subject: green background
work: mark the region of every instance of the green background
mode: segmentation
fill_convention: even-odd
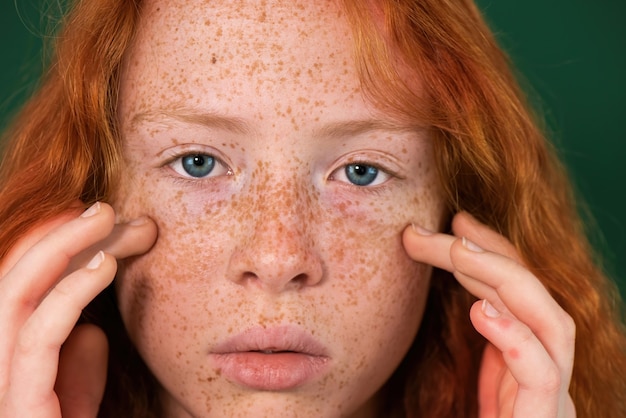
[[[532,100],[543,111],[558,150],[569,168],[576,187],[597,221],[590,238],[602,255],[606,271],[620,283],[622,294],[626,295],[626,143],[626,10],[626,0],[479,0],[479,4],[500,41],[522,73]],[[47,33],[46,11],[41,12],[41,0],[16,0],[1,0],[0,13],[0,129],[32,89],[42,66],[42,33]]]

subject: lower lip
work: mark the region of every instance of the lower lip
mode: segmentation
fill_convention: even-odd
[[[222,376],[229,380],[238,384],[252,389],[270,391],[282,391],[296,388],[311,381],[324,372],[328,364],[328,357],[315,356],[302,353],[290,352],[283,352],[269,354],[252,352],[240,352],[217,354],[213,355],[216,365]]]

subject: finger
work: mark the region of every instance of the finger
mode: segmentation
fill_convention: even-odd
[[[119,259],[142,254],[149,250],[155,242],[157,237],[157,225],[149,218],[144,216],[136,219],[128,223],[115,225],[112,233],[102,242],[102,249],[109,254]]]
[[[20,328],[57,281],[73,255],[105,237],[112,230],[114,217],[112,208],[105,204],[97,204],[81,216],[63,224],[48,233],[33,246],[27,249],[15,264],[0,281],[0,325],[2,329],[2,338],[0,338],[0,370],[9,370],[16,338]],[[7,383],[6,376],[0,376],[0,392]]]
[[[464,248],[461,244],[463,240],[449,235],[433,233],[419,228],[408,227],[403,233],[403,242],[407,252],[414,260],[424,262],[446,270],[454,274],[461,284],[471,293],[479,298],[491,300],[503,312],[508,312],[506,305],[501,301],[496,287],[492,283],[476,279],[460,272],[456,260],[453,260],[451,252],[454,246]],[[501,376],[481,370],[481,384],[482,394],[491,397],[481,399],[481,416],[495,418],[502,411],[502,407],[513,409],[511,404],[504,405],[493,396],[500,392],[500,388],[494,389]],[[494,390],[484,391],[485,385],[493,385]],[[526,383],[532,384],[534,382],[525,376],[520,377],[526,378]],[[507,275],[506,269],[497,273]],[[490,336],[485,334],[479,330],[488,340]],[[497,240],[492,242],[498,245]],[[502,349],[502,344],[497,348]]]
[[[528,333],[532,334],[527,343],[533,342],[542,347],[535,350],[537,356],[546,355],[555,366],[559,374],[558,379],[560,395],[556,398],[559,403],[557,409],[563,410],[568,396],[568,390],[573,369],[575,329],[574,322],[556,302],[537,278],[523,266],[507,257],[484,250],[467,240],[463,240],[464,245],[459,242],[453,243],[450,253],[453,263],[457,269],[455,275],[462,284],[469,288],[473,282],[481,282],[495,289],[498,297],[494,299],[488,299],[494,296],[487,296],[487,300],[494,300],[493,305],[506,316],[510,312],[512,317],[524,327],[528,328]],[[526,387],[525,393],[531,398],[534,392]],[[551,381],[551,369],[546,369],[547,379]],[[546,393],[545,381],[544,386],[537,389]],[[476,294],[480,299],[484,296],[480,294]],[[535,382],[541,386],[543,382]]]
[[[523,322],[528,324],[541,340],[546,343],[546,348],[562,368],[564,377],[571,373],[575,330],[573,322],[551,296],[537,278],[523,266],[509,257],[484,250],[476,246],[478,252],[467,249],[473,242],[442,234],[433,233],[416,228],[407,227],[404,232],[403,239],[406,251],[414,260],[427,263],[451,272],[468,291],[480,299],[488,299],[500,312],[509,312]],[[488,237],[492,243],[499,241]],[[468,245],[461,245],[465,241]]]
[[[73,418],[96,417],[104,394],[107,372],[108,350],[108,343],[104,331],[93,325],[86,324],[75,327],[61,349],[58,372],[55,388],[60,404],[63,418]]]
[[[418,225],[412,225],[406,228],[403,235],[405,247],[409,255],[420,260],[424,260],[437,267],[453,272],[454,267],[447,254],[452,243],[456,238],[465,237],[476,243],[486,250],[502,254],[519,262],[521,261],[515,248],[505,237],[479,222],[467,212],[462,212],[455,215],[452,222],[452,228],[454,235],[442,234],[427,230]]]
[[[69,335],[85,306],[100,292],[112,282],[116,269],[116,260],[111,256],[100,252],[88,267],[77,271],[66,277],[54,287],[26,322],[19,332],[11,365],[11,373],[6,398],[20,405],[23,410],[36,410],[52,407],[51,402],[58,402],[53,391],[57,374],[60,348]]]
[[[493,299],[493,292],[475,293],[478,298],[489,300],[498,311],[508,313],[526,325],[541,342],[562,373],[562,379],[568,383],[571,375],[574,353],[575,326],[573,321],[557,303],[537,278],[523,266],[507,257],[483,250],[466,239],[453,243],[450,253],[453,263],[456,268],[455,277],[467,288],[478,288],[473,284],[480,283],[496,290],[497,297]]]
[[[414,225],[410,225],[403,231],[403,245],[408,255],[415,261],[431,265],[447,271],[451,273],[455,273],[456,269],[450,257],[450,250],[453,244],[458,238],[447,234],[435,233]],[[495,289],[485,284],[478,281],[466,281],[466,283],[460,283],[466,287],[468,291],[474,295],[480,294],[483,298],[498,299]]]
[[[514,245],[506,238],[501,234],[481,223],[467,212],[460,212],[454,216],[452,223],[452,230],[455,236],[460,237],[465,237],[487,251],[498,253],[517,261],[518,263],[522,264],[522,261]]]
[[[576,412],[576,408],[573,400],[571,396],[568,394],[567,398],[565,401],[564,413],[561,415],[565,418],[565,417],[570,418],[576,418],[577,414]]]
[[[97,252],[101,250],[113,256],[118,260],[145,253],[150,249],[156,240],[157,236],[157,228],[155,223],[149,218],[144,216],[127,223],[119,224],[115,225],[111,233],[103,240],[96,243],[73,258],[67,268],[66,273],[68,274],[77,269],[84,267],[87,263]]]
[[[32,247],[27,250],[19,260],[0,282],[0,293],[3,297],[3,305],[36,306],[43,296],[58,279],[65,269],[73,256],[109,235],[113,228],[114,213],[109,205],[101,203],[95,203],[90,209],[79,216],[49,232]]]
[[[420,228],[407,228],[403,235],[403,242],[408,254],[415,260],[427,263],[452,272],[462,285],[471,293],[480,298],[490,300],[502,312],[514,318],[518,317],[524,323],[528,323],[543,351],[556,365],[561,381],[559,401],[562,408],[571,399],[567,393],[573,365],[574,347],[574,322],[560,307],[535,276],[521,265],[521,260],[514,246],[505,238],[481,224],[469,215],[462,213],[454,217],[453,230],[455,234],[472,237],[481,243],[487,251],[473,244],[471,240],[457,238],[425,231]],[[495,263],[487,258],[480,264],[473,263],[473,271],[469,272],[454,254],[460,249],[474,248],[478,254],[488,254],[492,258],[498,258],[499,263]]]
[[[5,276],[8,272],[24,254],[29,249],[42,239],[47,234],[54,229],[74,219],[82,213],[82,209],[78,208],[61,214],[42,224],[35,227],[27,233],[24,237],[20,238],[17,242],[0,261],[0,279]]]
[[[560,370],[542,344],[529,327],[509,314],[498,312],[484,300],[475,303],[470,312],[470,317],[475,328],[497,348],[501,351],[504,362],[518,385],[517,392],[513,407],[513,417],[520,417],[553,418],[558,416],[561,404],[563,383]]]
[[[454,266],[450,258],[449,253],[451,245],[458,238],[445,234],[436,233],[425,229],[417,225],[410,225],[404,229],[402,238],[404,247],[407,253],[413,260],[431,265],[446,270],[450,272],[454,272]]]
[[[403,243],[408,254],[416,261],[420,261],[448,271],[454,274],[455,268],[449,254],[452,244],[456,239],[465,237],[476,243],[486,250],[498,253],[522,263],[516,248],[503,236],[478,221],[467,212],[460,212],[453,217],[452,228],[454,235],[442,234],[427,230],[418,225],[412,225],[406,228],[403,234]]]

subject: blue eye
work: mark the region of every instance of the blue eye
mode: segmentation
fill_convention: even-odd
[[[183,156],[181,160],[181,164],[184,171],[188,174],[193,177],[199,178],[208,176],[213,170],[216,164],[215,158],[209,155],[203,154],[195,154],[191,155]]]
[[[379,175],[379,171],[378,168],[369,165],[358,163],[346,165],[344,170],[347,180],[351,183],[358,186],[366,186],[370,185],[375,182],[375,181]]]
[[[333,172],[330,176],[330,180],[346,183],[360,187],[369,187],[381,185],[389,180],[393,176],[385,170],[370,164],[361,162],[354,162],[340,167]]]
[[[197,152],[190,153],[181,155],[171,160],[168,165],[180,176],[191,179],[201,179],[226,175],[231,175],[232,171],[218,158],[208,154]]]

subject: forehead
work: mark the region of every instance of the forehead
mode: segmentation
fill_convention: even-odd
[[[314,2],[297,0],[245,1],[170,0],[148,0],[143,10],[138,43],[148,41],[151,47],[177,47],[169,55],[182,55],[185,50],[202,51],[194,57],[199,61],[215,63],[219,60],[263,58],[266,65],[275,64],[282,58],[306,58],[302,51],[319,51],[326,49],[326,58],[314,53],[307,56],[312,59],[328,58],[339,52],[343,53],[351,38],[343,11],[335,1]]]
[[[208,24],[216,22],[207,22],[204,17],[211,16],[223,20],[238,20],[262,23],[267,25],[288,23],[292,21],[304,23],[310,21],[315,22],[314,18],[330,17],[333,21],[342,11],[340,0],[234,0],[230,1],[226,0],[143,0],[141,9],[148,14],[155,12],[174,17],[183,17],[187,19],[192,16]]]
[[[127,55],[126,80],[125,87],[132,86],[134,95],[147,95],[153,97],[159,92],[170,100],[190,103],[194,98],[209,97],[221,105],[234,98],[262,92],[262,97],[257,97],[255,103],[267,106],[266,99],[276,104],[289,90],[289,95],[306,99],[325,92],[352,94],[360,89],[354,62],[352,33],[342,7],[334,1],[273,0],[269,1],[147,0],[143,5],[140,25],[134,45]]]

